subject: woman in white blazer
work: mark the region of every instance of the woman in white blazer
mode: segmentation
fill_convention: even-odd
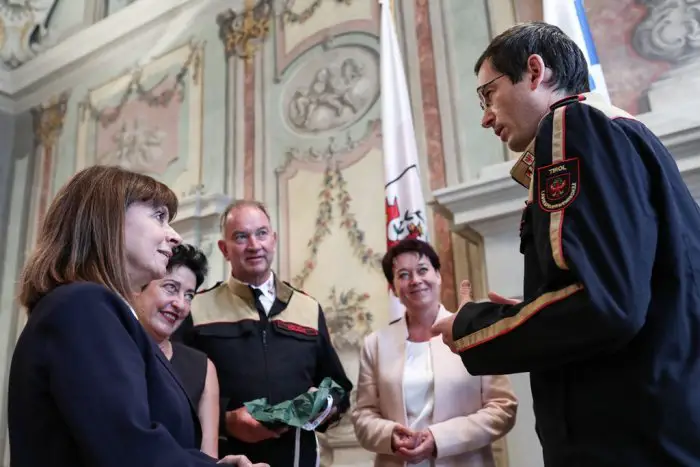
[[[376,453],[375,467],[403,467],[407,463],[424,467],[490,467],[495,465],[491,444],[508,433],[515,423],[517,403],[507,376],[472,376],[465,369],[458,355],[453,354],[439,337],[431,337],[431,325],[450,314],[440,303],[440,263],[438,255],[428,243],[414,239],[405,239],[389,250],[383,260],[383,270],[391,288],[406,308],[405,316],[367,337],[362,348],[356,402],[352,415],[355,432],[360,443],[364,448]]]

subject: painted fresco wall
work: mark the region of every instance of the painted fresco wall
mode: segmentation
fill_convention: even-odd
[[[116,164],[151,175],[173,187],[182,203],[175,225],[186,241],[200,245],[210,258],[211,270],[206,286],[228,277],[228,269],[215,245],[219,237],[217,216],[232,198],[251,197],[267,202],[280,238],[276,268],[281,276],[315,296],[323,305],[332,335],[350,376],[356,379],[359,344],[368,332],[387,323],[386,285],[378,262],[385,250],[385,225],[379,82],[379,9],[376,0],[287,1],[273,14],[271,1],[262,0],[237,13],[226,9],[225,2],[123,39],[106,53],[92,59],[90,67],[70,89],[63,90],[32,112],[35,148],[30,156],[13,161],[9,211],[17,229],[8,231],[5,253],[12,261],[2,277],[3,322],[8,325],[0,343],[10,349],[25,319],[14,301],[17,272],[36,239],[36,230],[54,194],[76,171],[94,164]],[[432,190],[473,178],[483,166],[504,160],[501,144],[482,139],[471,65],[488,41],[489,28],[483,3],[469,5],[461,0],[413,0],[397,3],[396,15],[411,93],[426,199]],[[443,301],[449,309],[456,307],[453,245],[446,219],[431,213],[428,227],[443,264]],[[355,446],[348,417],[343,425],[323,439],[325,463],[336,465],[361,465],[373,457]]]

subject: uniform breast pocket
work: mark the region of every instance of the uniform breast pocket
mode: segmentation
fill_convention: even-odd
[[[196,333],[197,347],[206,347],[199,350],[207,352],[205,348],[209,346],[219,347],[222,345],[235,345],[252,338],[257,334],[258,321],[250,320],[246,320],[233,323],[214,323],[200,326],[196,328]]]
[[[193,346],[206,354],[216,367],[222,389],[232,381],[238,381],[242,378],[250,377],[254,370],[255,365],[240,365],[241,361],[262,363],[262,358],[256,358],[255,355],[261,355],[262,341],[259,336],[259,321],[251,320],[246,320],[233,323],[214,323],[198,326],[195,330]]]
[[[274,354],[282,356],[283,364],[281,370],[283,372],[288,371],[292,373],[302,371],[312,377],[315,371],[318,348],[318,340],[320,337],[317,329],[304,326],[291,322],[279,320],[272,320],[273,339],[268,342]]]
[[[520,228],[520,250],[521,254],[525,254],[528,248],[532,243],[534,238],[532,220],[532,204],[528,203],[524,209],[521,217]]]
[[[544,276],[539,263],[535,241],[535,221],[532,203],[528,203],[524,209],[522,215],[520,229],[520,251],[524,258],[524,274],[523,289],[524,297],[527,301],[535,295],[544,282]]]

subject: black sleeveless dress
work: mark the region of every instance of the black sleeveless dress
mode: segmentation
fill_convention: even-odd
[[[186,392],[195,408],[198,408],[204,387],[207,371],[207,356],[202,352],[177,342],[172,342],[172,357],[170,362],[177,375],[180,379]]]

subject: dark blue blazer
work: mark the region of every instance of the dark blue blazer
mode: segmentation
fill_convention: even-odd
[[[199,467],[216,465],[216,460],[200,452],[201,430],[194,410],[182,386],[165,357],[146,333],[127,305],[118,295],[96,283],[75,283],[57,288],[42,299],[33,309],[17,343],[11,364],[9,380],[8,415],[11,467],[33,467],[47,465],[54,467]]]

